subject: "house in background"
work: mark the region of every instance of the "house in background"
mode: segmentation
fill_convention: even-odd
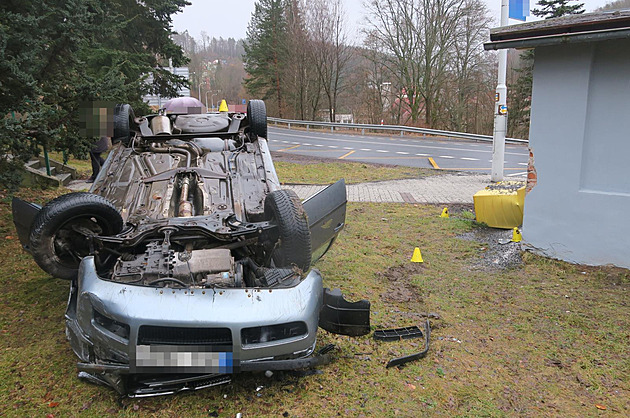
[[[535,184],[525,199],[522,234],[524,243],[535,252],[571,262],[597,265],[612,264],[630,269],[630,10],[574,15],[494,29],[491,33],[491,42],[484,44],[485,49],[535,48],[530,130],[530,148],[535,176]]]

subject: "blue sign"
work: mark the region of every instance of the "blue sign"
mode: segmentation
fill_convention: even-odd
[[[529,5],[529,0],[509,0],[509,18],[517,20],[526,21],[526,16],[530,16]]]
[[[246,103],[246,99],[242,99],[242,104],[245,105]]]

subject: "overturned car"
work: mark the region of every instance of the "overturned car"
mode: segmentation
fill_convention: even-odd
[[[53,276],[70,280],[70,292],[66,316],[66,333],[78,360],[79,377],[112,387],[122,394],[148,396],[211,386],[229,381],[230,374],[241,371],[285,370],[312,367],[327,361],[327,355],[315,352],[318,324],[329,331],[358,335],[369,331],[369,302],[352,306],[337,292],[323,289],[321,274],[310,265],[327,251],[344,225],[346,200],[344,181],[340,180],[302,203],[294,192],[281,189],[267,143],[267,122],[264,101],[251,100],[246,113],[158,114],[136,118],[129,105],[117,105],[114,114],[114,147],[89,193],[69,193],[41,207],[18,199],[13,200],[13,215],[21,242],[42,269]]]

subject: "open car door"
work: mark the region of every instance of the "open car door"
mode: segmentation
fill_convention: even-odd
[[[309,227],[311,234],[312,256],[311,262],[313,263],[323,256],[328,250],[345,224],[346,208],[347,201],[345,183],[344,179],[342,179],[327,187],[304,201],[303,206],[308,216],[309,223]]]

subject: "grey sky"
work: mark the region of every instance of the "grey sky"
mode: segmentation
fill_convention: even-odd
[[[198,39],[203,30],[210,36],[227,38],[232,37],[237,39],[246,37],[246,29],[254,8],[254,0],[188,0],[193,4],[185,8],[183,13],[174,16],[174,29],[181,33],[187,29],[192,36]],[[363,0],[343,0],[348,22],[357,33],[364,18]],[[500,0],[484,0],[488,6],[497,23],[500,17]],[[613,0],[583,0],[587,12],[591,11],[608,3]],[[532,7],[539,0],[530,0],[530,6]],[[511,23],[518,23],[516,20]]]

